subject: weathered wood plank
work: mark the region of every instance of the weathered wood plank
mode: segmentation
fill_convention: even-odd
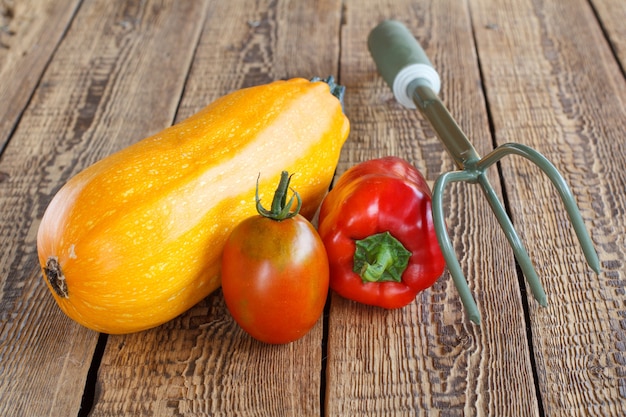
[[[28,102],[50,58],[68,26],[80,1],[76,0],[62,2],[46,0],[27,0],[15,2],[1,2],[0,7],[0,81],[0,140],[0,150],[4,147],[20,116]]]
[[[448,189],[445,198],[448,228],[483,317],[482,328],[471,324],[463,311],[455,288],[447,273],[430,289],[419,295],[416,301],[402,310],[386,311],[355,304],[333,296],[329,320],[327,400],[327,415],[449,415],[538,415],[521,299],[515,267],[510,250],[481,192],[467,183]],[[404,157],[417,166],[431,182],[441,173],[455,168],[427,121],[418,112],[400,108],[378,74],[366,48],[366,39],[370,30],[383,19],[394,18],[404,22],[421,42],[442,77],[441,97],[481,154],[491,149],[489,126],[472,37],[469,12],[464,2],[439,1],[398,1],[382,3],[346,2],[346,24],[342,32],[341,78],[347,85],[346,109],[353,123],[351,137],[345,147],[339,172],[364,159],[390,154]],[[497,173],[491,173],[492,184],[498,189]]]
[[[547,180],[531,164],[513,157],[502,164],[514,220],[528,246],[549,298],[549,308],[538,308],[536,303],[531,303],[532,334],[542,400],[546,414],[551,416],[624,415],[626,411],[626,392],[623,318],[626,313],[624,292],[626,245],[623,237],[626,226],[624,213],[626,180],[623,167],[626,162],[624,131],[626,118],[626,83],[593,11],[585,1],[556,2],[521,1],[494,2],[471,0],[471,7],[480,58],[496,136],[498,143],[513,141],[525,143],[539,150],[556,164],[570,184],[600,255],[603,271],[598,277],[587,266],[558,196]]]
[[[348,88],[346,109],[353,128],[337,173],[362,160],[390,154],[406,157],[431,181],[454,166],[422,115],[399,107],[375,70],[364,44],[368,33],[384,17],[404,20],[424,45],[443,78],[442,98],[482,155],[493,146],[485,108],[487,104],[497,142],[522,141],[542,151],[561,169],[572,186],[602,258],[603,273],[597,278],[587,267],[555,192],[536,170],[520,159],[509,158],[501,166],[513,215],[548,292],[550,307],[542,310],[530,299],[531,329],[541,402],[536,398],[520,294],[511,253],[480,192],[467,184],[450,188],[445,199],[450,233],[484,319],[481,328],[468,323],[448,274],[403,311],[380,311],[333,296],[330,309],[326,382],[322,374],[322,322],[302,340],[288,346],[267,346],[250,340],[231,320],[218,291],[183,316],[157,329],[133,335],[109,337],[98,379],[94,415],[539,415],[625,415],[626,365],[624,351],[626,194],[625,159],[626,82],[623,77],[623,6],[619,0],[593,0],[595,11],[583,0],[566,2],[530,0],[456,2],[452,0],[373,2],[328,0],[312,2],[264,1],[202,2],[85,0],[60,44],[62,27],[73,15],[76,2],[64,9],[21,0],[19,16],[49,16],[44,25],[35,17],[12,38],[0,30],[0,68],[32,68],[0,81],[1,110],[10,78],[22,89],[8,111],[16,111],[0,142],[13,132],[0,164],[0,316],[0,415],[75,416],[98,335],[73,323],[58,310],[42,282],[35,252],[35,236],[39,220],[52,195],[70,175],[100,158],[193,113],[218,96],[238,88],[279,78],[336,74],[341,61],[340,79]],[[326,385],[326,404],[320,404],[320,387]],[[46,50],[18,58],[20,50]],[[492,183],[499,189],[498,176],[493,172]]]
[[[148,414],[158,416],[189,415],[225,415],[319,416],[322,354],[322,320],[304,338],[286,346],[269,346],[254,341],[235,325],[225,306],[221,292],[217,292],[180,317],[162,327],[134,335],[110,337],[99,373],[96,400],[92,416]],[[233,90],[282,78],[324,76],[337,73],[339,52],[338,37],[342,2],[334,0],[311,2],[267,1],[254,2],[238,0],[226,2],[211,2],[177,119],[181,120],[197,111],[214,99]]]
[[[37,228],[44,210],[55,191],[73,174],[98,159],[172,123],[200,30],[204,13],[204,4],[199,2],[155,1],[117,2],[90,0],[84,2],[45,73],[6,150],[0,163],[3,180],[0,184],[0,241],[4,251],[0,261],[0,309],[2,316],[0,331],[0,355],[2,366],[0,385],[0,415],[57,416],[77,415],[86,378],[98,335],[70,321],[57,308],[41,277],[35,247]]]

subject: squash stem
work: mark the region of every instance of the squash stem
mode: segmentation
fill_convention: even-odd
[[[301,209],[302,203],[300,195],[294,190],[289,200],[287,200],[287,195],[291,178],[287,171],[282,171],[279,184],[275,192],[270,210],[265,209],[262,205],[259,196],[259,180],[257,177],[256,194],[256,207],[259,214],[270,219],[278,221],[289,219],[297,215]],[[291,210],[294,202],[294,198],[297,202],[296,210]]]
[[[344,107],[344,103],[345,87],[341,85],[336,83],[333,76],[330,76],[325,79],[318,77],[311,78],[311,82],[315,82],[320,81],[324,82],[329,85],[331,94],[339,100],[343,111]]]

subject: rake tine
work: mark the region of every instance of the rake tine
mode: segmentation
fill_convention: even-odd
[[[432,208],[434,225],[439,245],[454,283],[460,296],[463,306],[471,321],[476,324],[480,324],[480,314],[463,273],[447,231],[443,209],[443,193],[445,188],[449,183],[456,182],[475,182],[476,176],[473,172],[467,171],[454,171],[441,174],[437,179],[433,187],[432,200]]]
[[[478,178],[479,182],[488,201],[509,243],[513,250],[514,255],[528,282],[535,299],[543,306],[547,306],[547,298],[538,276],[533,266],[529,256],[510,219],[499,199],[485,175],[481,174]]]
[[[564,204],[568,216],[580,243],[588,265],[598,274],[600,273],[600,262],[573,195],[567,183],[560,173],[548,159],[536,150],[520,143],[508,143],[499,146],[478,162],[479,168],[485,169],[505,156],[511,154],[519,155],[529,160],[541,169],[548,177],[558,192]]]

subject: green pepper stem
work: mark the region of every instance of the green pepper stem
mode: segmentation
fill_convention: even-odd
[[[387,245],[382,245],[376,255],[375,262],[371,264],[366,262],[361,271],[360,275],[364,281],[371,282],[379,282],[388,268],[393,265],[394,260],[393,257],[393,250]]]
[[[294,192],[288,201],[287,199],[287,195],[291,178],[287,171],[282,171],[279,184],[274,194],[270,211],[266,209],[261,204],[259,193],[259,178],[257,178],[256,191],[255,197],[257,212],[263,216],[278,221],[289,219],[297,215],[301,209],[302,203],[301,197],[296,191],[292,190]],[[295,198],[297,205],[294,211],[291,210]]]
[[[361,276],[363,282],[384,282],[388,281],[401,282],[403,273],[406,269],[412,253],[404,247],[400,241],[399,241],[388,232],[383,232],[356,241],[356,248],[353,259],[353,271]]]

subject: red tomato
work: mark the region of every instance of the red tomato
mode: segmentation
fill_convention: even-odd
[[[322,314],[329,288],[329,269],[328,260],[324,246],[314,227],[305,218],[299,215],[279,221],[259,215],[246,219],[234,229],[225,246],[222,259],[222,288],[227,307],[235,320],[245,331],[258,340],[266,343],[281,344],[292,342],[304,336],[314,325]]]

